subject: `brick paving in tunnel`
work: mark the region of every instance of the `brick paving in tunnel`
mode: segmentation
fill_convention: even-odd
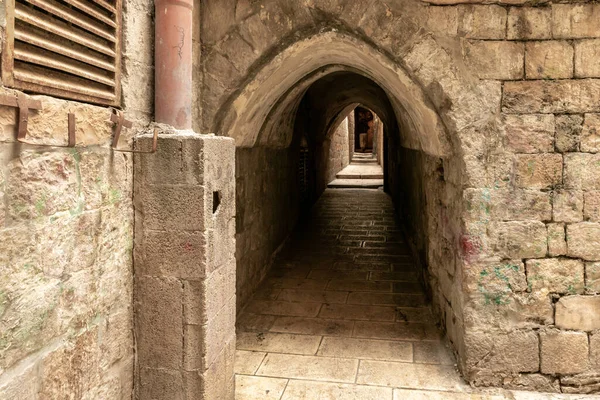
[[[327,190],[315,206],[308,220],[297,229],[285,250],[279,255],[267,277],[238,319],[238,328],[236,363],[237,399],[296,399],[321,398],[392,399],[393,388],[428,389],[438,391],[464,391],[465,387],[456,371],[454,358],[436,326],[419,279],[419,272],[412,260],[400,229],[396,225],[393,206],[389,197],[379,190],[338,190]]]

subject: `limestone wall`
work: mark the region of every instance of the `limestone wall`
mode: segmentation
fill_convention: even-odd
[[[90,105],[43,96],[33,96],[42,100],[43,110],[39,112],[30,111],[28,139],[48,146],[34,146],[16,143],[16,109],[0,106],[0,399],[131,399],[133,389],[132,280],[133,212],[132,201],[132,159],[130,155],[111,151],[112,127],[109,108]],[[135,123],[136,129],[143,126],[151,119],[153,99],[153,56],[152,1],[124,1],[122,102],[126,117]],[[75,114],[77,145],[71,149],[52,147],[67,142],[67,115],[70,111]],[[134,130],[123,133],[121,146],[126,147]],[[9,89],[0,88],[1,93],[15,93]]]
[[[131,332],[131,283],[132,219],[132,168],[130,155],[111,152],[108,147],[111,136],[108,109],[41,97],[45,109],[30,119],[29,131],[40,143],[66,141],[67,110],[74,111],[79,122],[77,132],[78,146],[72,149],[61,149],[15,144],[15,111],[2,108],[3,122],[3,141],[0,145],[0,280],[0,398],[14,399],[29,398],[129,398],[132,389],[133,343]]]
[[[283,243],[297,222],[299,210],[298,161],[298,149],[292,148],[282,149],[263,147],[248,149],[240,148],[236,149],[236,218],[237,302],[238,313],[264,277],[270,266],[273,254]]]
[[[235,214],[234,147],[233,140],[212,135],[201,135],[188,131],[176,131],[168,127],[159,127],[158,151],[153,154],[137,154],[135,158],[134,202],[135,206],[134,297],[136,351],[135,390],[137,399],[171,400],[176,399],[233,400],[233,367],[235,343]],[[148,150],[151,146],[152,136],[137,140],[138,147]]]
[[[595,209],[598,186],[597,138],[600,91],[599,71],[600,48],[600,6],[596,4],[549,4],[541,7],[490,5],[431,6],[428,11],[430,28],[438,35],[467,38],[461,47],[465,66],[480,80],[502,82],[502,93],[495,101],[498,118],[475,130],[465,152],[469,185],[464,191],[463,232],[458,243],[462,252],[464,295],[465,353],[463,370],[469,380],[477,384],[571,392],[597,392],[600,375],[594,331],[600,327],[594,316],[600,311],[600,298],[594,280],[600,231]]]
[[[323,181],[325,185],[335,179],[337,173],[339,172],[349,164],[349,156],[348,152],[349,146],[348,142],[349,138],[348,128],[349,124],[347,116],[340,124],[329,138],[326,139],[322,146],[323,150],[322,164],[323,172]]]

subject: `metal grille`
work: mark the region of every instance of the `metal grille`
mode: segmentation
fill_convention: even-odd
[[[5,47],[2,56],[2,78],[4,85],[27,91],[106,105],[118,106],[120,102],[121,24],[121,0],[8,0],[6,4],[7,19]]]

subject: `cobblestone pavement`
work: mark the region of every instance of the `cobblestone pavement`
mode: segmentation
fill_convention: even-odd
[[[261,399],[377,400],[450,399],[564,399],[587,398],[583,396],[548,395],[528,392],[484,391],[473,389],[464,382],[457,371],[454,356],[436,325],[419,282],[419,273],[412,261],[400,230],[396,225],[392,203],[386,194],[377,190],[330,190],[326,191],[314,208],[311,215],[292,237],[286,249],[279,255],[270,273],[238,319],[236,366],[236,400]]]

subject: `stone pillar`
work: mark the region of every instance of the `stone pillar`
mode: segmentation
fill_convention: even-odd
[[[134,197],[135,215],[134,280],[135,334],[137,349],[136,380],[136,399],[143,400],[233,399],[234,393],[235,313],[235,147],[233,139],[163,128],[158,140],[158,151],[153,154],[136,154],[134,161]],[[150,149],[152,137],[140,137],[136,144],[138,149]]]

